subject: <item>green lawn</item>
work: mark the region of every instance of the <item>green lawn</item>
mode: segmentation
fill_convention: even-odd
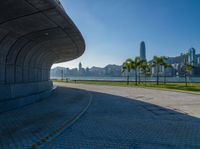
[[[127,86],[126,82],[117,82],[101,81],[76,81],[77,85],[78,83],[81,84],[90,84],[103,85],[120,86],[136,87],[153,88],[168,89],[180,91],[195,92],[196,92],[200,93],[200,83],[192,84],[188,84],[187,88],[185,85],[185,83],[171,83],[163,84],[162,82],[158,85],[155,84],[157,83],[145,83],[147,84],[143,83],[139,84],[136,86],[134,82],[130,82],[129,86],[128,84]],[[71,81],[69,82],[65,82],[68,83],[75,83],[75,81]],[[60,81],[54,81],[57,82],[62,82]]]

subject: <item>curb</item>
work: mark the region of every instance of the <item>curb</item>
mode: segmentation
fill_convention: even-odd
[[[106,86],[120,87],[133,88],[137,88],[148,89],[157,90],[166,91],[177,92],[189,94],[196,95],[200,95],[200,93],[187,91],[179,90],[167,89],[163,88],[149,87],[134,86],[119,86],[115,85],[117,86],[113,85],[99,84],[90,84],[78,83],[76,84],[90,85]],[[60,83],[66,83],[64,82],[57,82]]]
[[[92,102],[93,98],[92,94],[85,90],[89,96],[89,100],[86,106],[85,106],[76,114],[69,120],[63,124],[58,128],[50,132],[49,134],[35,142],[35,143],[28,147],[28,149],[42,149],[46,144],[50,142],[64,132],[64,130],[65,130],[76,122],[88,109]]]
[[[135,87],[136,88],[150,89],[155,90],[168,91],[172,92],[176,92],[179,93],[177,92],[190,94],[196,95],[200,95],[200,93],[193,92],[187,91],[177,90],[169,89],[161,88],[147,87]],[[131,86],[130,88],[132,88]],[[133,88],[134,88],[134,87],[133,87]]]

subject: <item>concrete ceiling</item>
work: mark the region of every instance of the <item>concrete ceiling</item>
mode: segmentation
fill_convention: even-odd
[[[57,0],[1,0],[0,3],[0,84],[25,83],[30,82],[45,81],[49,79],[49,71],[53,63],[55,63],[68,61],[76,58],[82,55],[85,49],[85,45],[84,40],[81,34],[70,18],[68,17],[63,8]]]

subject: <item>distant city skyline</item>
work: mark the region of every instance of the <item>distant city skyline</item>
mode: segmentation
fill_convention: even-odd
[[[194,47],[197,53],[200,53],[200,22],[199,18],[200,12],[199,5],[200,7],[200,1],[195,0],[191,1],[187,0],[156,0],[152,1],[144,0],[126,0],[122,1],[108,0],[97,1],[87,0],[83,1],[79,0],[60,0],[69,15],[74,21],[80,30],[86,42],[86,50],[82,57],[69,62],[54,65],[53,67],[60,66],[72,68],[77,66],[79,62],[82,62],[83,67],[92,67],[93,65],[103,67],[109,64],[116,64],[120,65],[126,58],[138,56],[140,55],[139,50],[141,41],[145,41],[146,47],[146,55],[148,61],[155,55],[159,56],[163,55],[172,57],[176,56],[190,48]]]
[[[73,68],[59,67],[52,68],[50,73],[51,79],[55,79],[62,78],[62,79],[70,77],[122,77],[127,75],[127,71],[123,73],[121,72],[122,68],[122,65],[110,64],[108,64],[104,67],[98,67],[94,66],[90,68],[86,67],[87,68],[82,67],[82,63],[81,62],[77,65],[78,66]],[[194,76],[199,77],[200,75],[200,54],[196,54],[196,50],[193,48],[191,48],[186,51],[183,52],[188,55],[184,61],[182,54],[181,54],[175,57],[168,57],[165,62],[170,65],[172,66],[172,67],[165,69],[160,64],[159,69],[159,73],[162,77],[164,74],[169,77],[175,77],[180,76],[178,77],[184,76],[184,66],[185,60],[190,64],[193,66],[193,70],[191,71],[190,76]],[[141,60],[145,60],[146,59],[145,54],[145,43],[141,41],[140,52],[140,56]],[[155,76],[156,74],[157,67],[150,67],[149,66],[151,76]],[[152,66],[152,64],[153,60],[149,60],[151,61],[148,61],[149,65],[150,66]],[[134,70],[132,70],[130,74],[132,75],[130,76],[134,76]]]

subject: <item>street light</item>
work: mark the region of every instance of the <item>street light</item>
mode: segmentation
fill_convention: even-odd
[[[61,79],[63,82],[64,78],[64,70],[62,68],[61,73]]]

